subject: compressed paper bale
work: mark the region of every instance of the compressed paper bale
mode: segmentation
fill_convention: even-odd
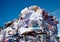
[[[32,30],[31,26],[30,28],[25,28],[23,27],[19,29],[21,35],[22,34],[26,32],[32,31]]]

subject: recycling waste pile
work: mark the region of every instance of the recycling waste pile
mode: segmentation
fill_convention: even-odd
[[[9,22],[5,23],[4,28],[6,29],[1,30],[0,33],[0,42],[59,42],[56,38],[56,37],[58,34],[57,24],[59,24],[59,23],[55,16],[54,16],[48,12],[41,8],[35,5],[33,6],[27,7],[20,11],[22,12],[19,14],[19,18],[17,18],[11,21],[7,21]]]

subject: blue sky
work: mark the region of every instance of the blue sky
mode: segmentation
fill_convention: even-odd
[[[0,26],[4,26],[4,23],[12,20],[19,17],[18,16],[20,14],[20,12],[22,9],[26,7],[31,6],[31,5],[36,5],[42,8],[44,8],[47,11],[54,14],[53,15],[55,15],[56,17],[60,21],[60,0],[0,0]],[[60,25],[58,25],[58,30],[60,30]],[[60,32],[60,31],[59,32]]]

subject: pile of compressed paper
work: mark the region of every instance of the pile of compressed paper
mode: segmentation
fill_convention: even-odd
[[[0,42],[4,42],[2,41],[7,42],[15,42],[13,41],[18,42],[57,42],[57,38],[56,40],[55,36],[58,35],[57,23],[58,24],[59,23],[55,17],[56,16],[54,16],[51,14],[47,12],[43,9],[37,6],[29,6],[31,7],[27,7],[22,10],[21,11],[20,16],[19,14],[19,18],[12,20],[14,21],[10,21],[6,23],[5,24],[5,29],[0,32]]]

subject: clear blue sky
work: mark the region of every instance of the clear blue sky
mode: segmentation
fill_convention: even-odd
[[[24,8],[32,5],[37,5],[37,6],[40,6],[41,8],[44,8],[46,11],[49,11],[50,13],[53,13],[53,15],[55,15],[60,22],[60,0],[0,0],[0,26],[3,26],[5,22],[13,20],[14,18],[17,18],[20,12]],[[60,28],[60,25],[58,25],[58,28]],[[60,30],[60,29],[59,30]]]

